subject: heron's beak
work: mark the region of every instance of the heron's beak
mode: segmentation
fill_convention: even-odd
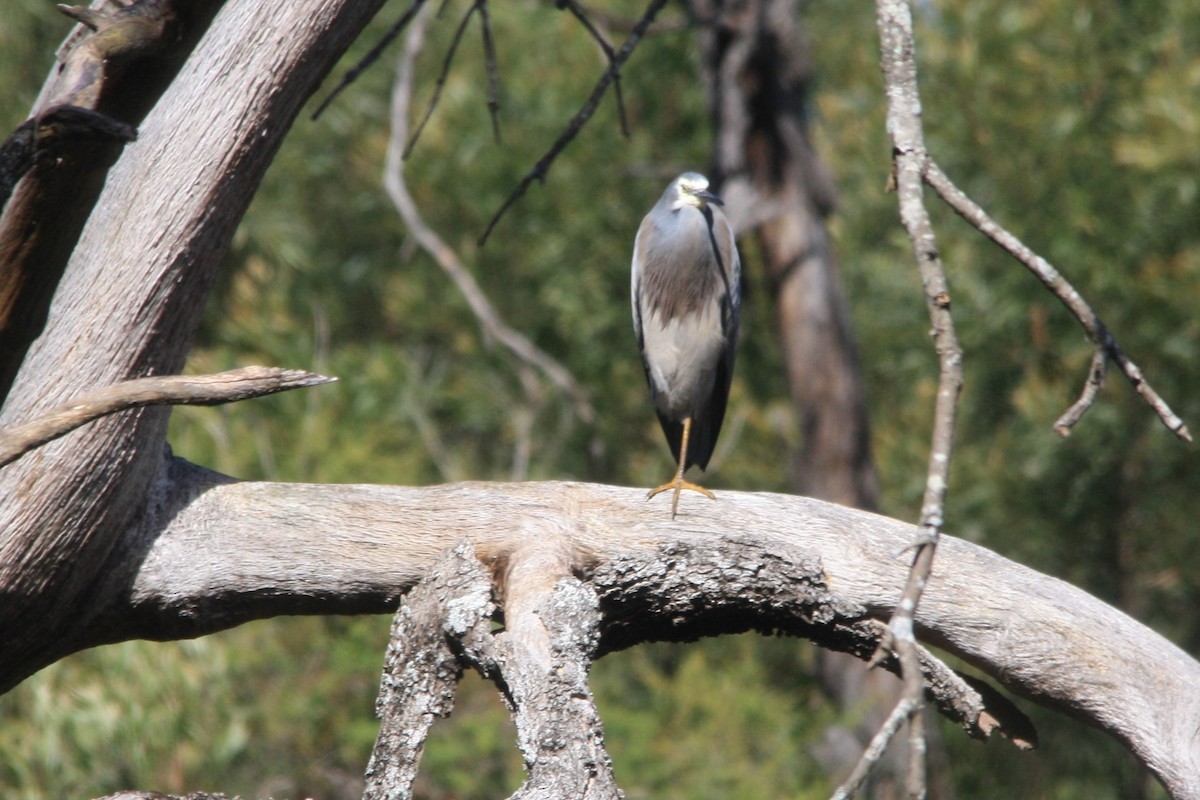
[[[694,193],[695,196],[718,206],[723,206],[724,202],[721,197],[707,190],[702,190]]]

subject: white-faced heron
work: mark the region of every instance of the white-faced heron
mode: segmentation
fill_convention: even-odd
[[[676,516],[680,492],[689,488],[715,500],[713,492],[683,479],[684,471],[694,464],[706,470],[723,421],[733,371],[740,310],[740,261],[732,228],[721,209],[722,200],[708,189],[708,180],[696,172],[686,172],[673,181],[641,223],[636,238],[632,263],[632,301],[634,326],[653,405],[677,463],[674,479],[649,491],[647,499],[673,488],[672,517]]]

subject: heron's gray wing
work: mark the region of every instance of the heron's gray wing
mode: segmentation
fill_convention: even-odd
[[[741,266],[734,233],[731,225],[721,209],[710,205],[705,207],[702,211],[707,228],[710,249],[715,260],[724,295],[720,300],[721,304],[723,330],[728,338],[735,342],[740,313],[741,285]]]
[[[732,227],[722,212],[709,206],[705,208],[705,220],[708,226],[710,243],[721,277],[720,315],[725,344],[716,366],[712,391],[702,410],[694,421],[689,443],[688,466],[695,464],[706,470],[722,426],[733,376],[740,319],[741,279],[740,256],[737,250]]]

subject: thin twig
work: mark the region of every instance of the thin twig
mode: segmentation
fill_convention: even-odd
[[[462,18],[444,58],[441,72],[438,77],[424,115],[418,124],[402,153],[402,158],[407,159],[432,115],[439,100],[457,49],[462,40],[467,25],[473,13],[481,8],[484,0],[477,0],[467,11]]]
[[[477,4],[481,18],[482,37],[488,83],[488,104],[489,114],[492,122],[494,142],[500,145],[501,139],[499,120],[500,101],[499,96],[499,77],[496,54],[491,28],[490,16],[486,0],[477,0]]]
[[[523,178],[493,217],[478,242],[481,247],[485,244],[492,231],[506,212],[527,190],[534,181],[544,181],[550,165],[559,154],[574,138],[594,113],[609,84],[617,80],[620,68],[631,55],[657,14],[666,4],[668,0],[651,0],[648,8],[616,55],[579,111],[574,115],[561,135],[530,171]]]
[[[944,509],[953,444],[958,400],[962,384],[962,356],[950,311],[950,297],[933,227],[922,198],[922,168],[926,158],[916,66],[911,7],[906,0],[877,0],[877,18],[887,99],[887,128],[893,143],[893,168],[901,220],[908,234],[921,275],[939,363],[939,381],[935,405],[930,457],[920,519],[920,534],[906,584],[889,623],[888,644],[900,661],[904,690],[894,716],[901,713],[909,722],[909,753],[907,795],[913,800],[926,796],[924,719],[920,713],[924,700],[924,684],[914,632],[914,617],[930,574],[940,532],[944,525]]]
[[[87,393],[48,412],[34,421],[0,430],[0,467],[11,463],[22,455],[91,421],[124,410],[153,405],[215,405],[331,382],[337,379],[305,371],[253,366],[211,375],[149,377],[122,382]]]
[[[1192,441],[1191,435],[1184,423],[1146,381],[1140,370],[1123,352],[1109,330],[1075,288],[1051,265],[1014,235],[997,223],[950,180],[932,159],[927,157],[923,166],[924,179],[952,209],[1031,271],[1068,309],[1080,323],[1096,348],[1081,397],[1055,422],[1055,430],[1064,437],[1092,405],[1103,384],[1109,358],[1115,362],[1129,381],[1169,430],[1184,441]]]
[[[558,7],[568,9],[584,27],[593,38],[604,53],[611,67],[615,57],[615,52],[608,41],[593,23],[581,6],[574,0],[559,0]],[[622,135],[629,139],[630,135],[619,72],[614,78],[613,85]]]
[[[879,762],[887,747],[907,718],[919,709],[912,709],[908,698],[902,698],[874,736],[851,773],[835,791],[831,796],[831,800],[848,800],[856,794],[870,773],[871,769]]]
[[[338,84],[312,114],[311,119],[316,120],[338,95],[353,82],[378,59],[387,46],[397,38],[424,4],[425,0],[413,0],[413,2],[400,18],[384,35],[375,46],[346,73]]]
[[[1094,404],[1098,394],[1105,385],[1109,358],[1105,349],[1097,346],[1093,350],[1090,367],[1079,397],[1059,418],[1054,425],[1055,433],[1064,438],[1069,436],[1073,427]],[[1184,437],[1191,439],[1185,429]]]
[[[557,387],[571,398],[577,416],[587,424],[595,420],[595,411],[583,390],[568,370],[521,334],[507,325],[458,256],[423,219],[407,187],[403,172],[404,158],[401,146],[407,135],[407,118],[411,100],[414,63],[423,45],[427,23],[425,17],[419,17],[410,29],[397,70],[392,96],[392,130],[387,153],[384,177],[385,188],[406,227],[420,245],[453,281],[463,296],[485,334],[499,342],[523,363],[531,366],[543,374]]]

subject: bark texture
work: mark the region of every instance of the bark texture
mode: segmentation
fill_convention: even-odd
[[[174,459],[152,492],[153,508],[123,539],[116,563],[127,565],[90,595],[89,627],[71,626],[69,617],[81,613],[40,598],[40,626],[62,634],[52,654],[5,653],[2,677],[6,687],[65,652],[107,641],[188,637],[278,613],[383,612],[430,572],[440,553],[465,537],[507,590],[504,610],[537,608],[564,572],[584,577],[600,598],[598,654],[645,640],[680,639],[753,629],[810,636],[825,644],[868,656],[873,643],[841,632],[886,617],[908,568],[903,553],[917,527],[876,515],[801,497],[728,492],[716,503],[687,497],[675,524],[643,502],[640,490],[571,483],[461,484],[424,488],[238,483]],[[1200,793],[1200,758],[1194,721],[1200,717],[1200,664],[1136,621],[1075,588],[947,535],[917,619],[921,638],[960,656],[1011,690],[1095,724],[1121,739],[1178,798]],[[520,564],[531,573],[523,579],[508,574]]]

